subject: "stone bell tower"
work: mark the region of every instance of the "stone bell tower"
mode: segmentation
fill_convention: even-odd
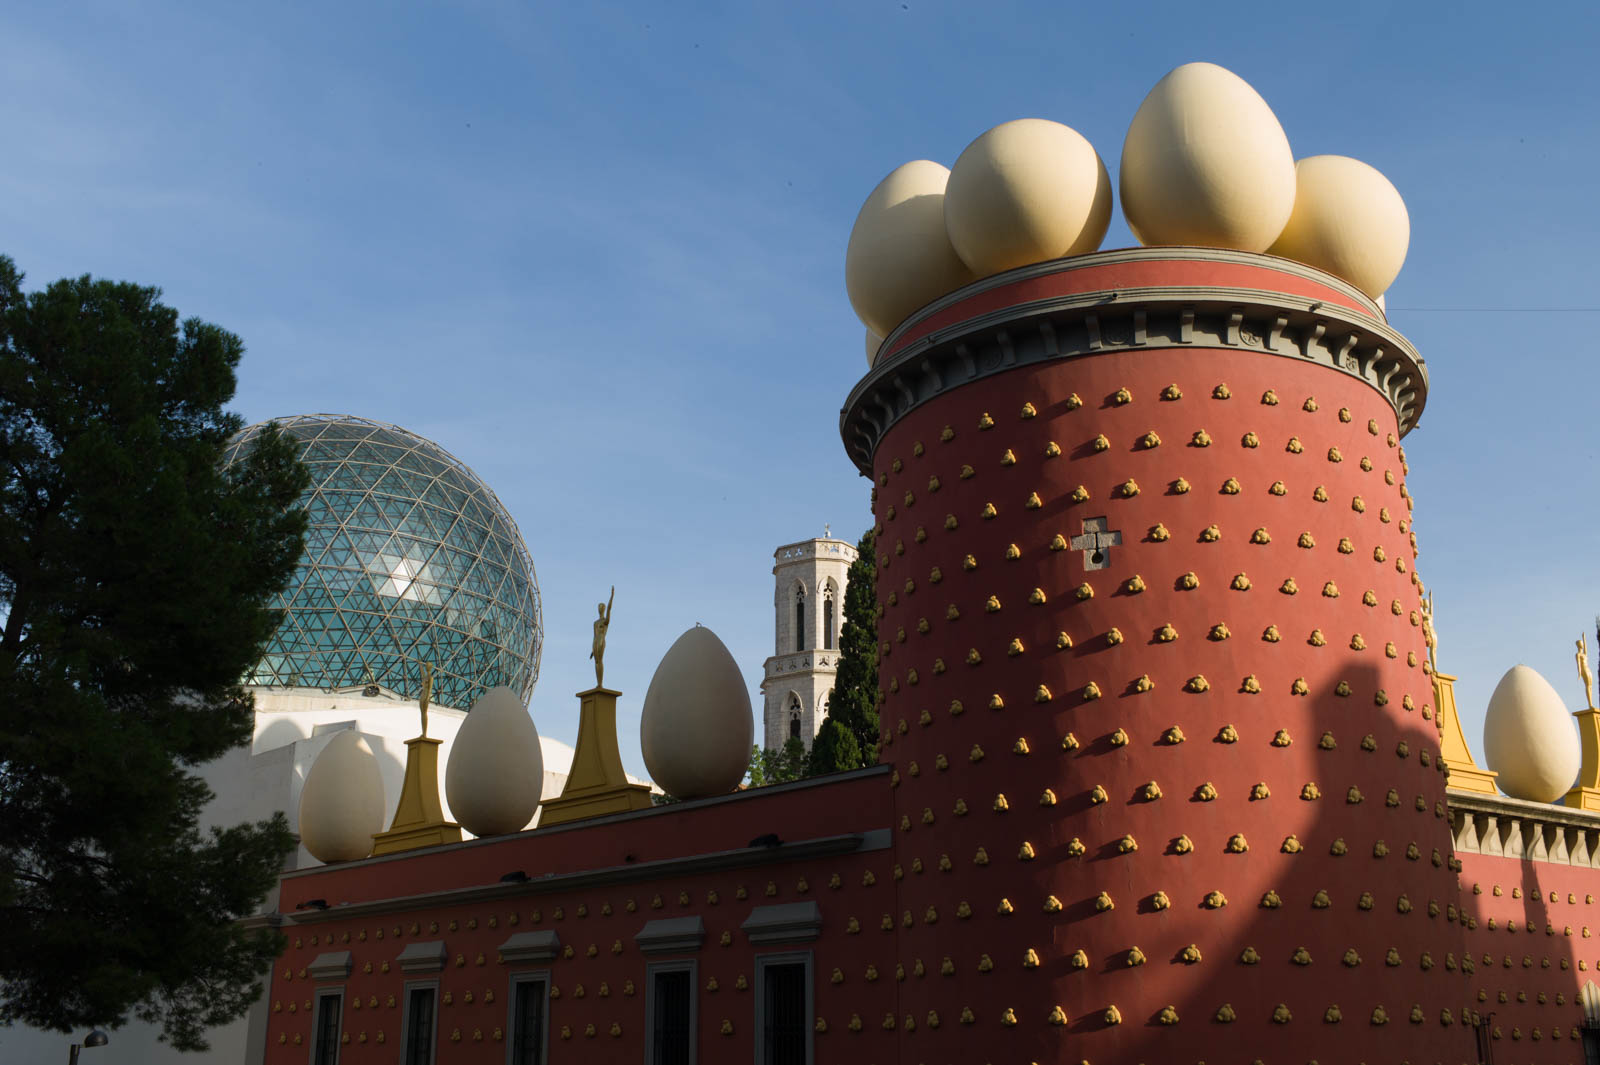
[[[833,687],[837,668],[847,572],[858,555],[854,545],[827,535],[778,547],[774,554],[775,653],[765,663],[763,684],[764,706],[762,745],[779,749],[792,737],[800,739],[808,750],[823,721],[827,698]]]

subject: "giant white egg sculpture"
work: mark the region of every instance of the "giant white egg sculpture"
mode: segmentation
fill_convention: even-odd
[[[754,734],[750,697],[741,672],[727,648],[711,630],[697,625],[683,633],[671,646],[659,664],[647,690],[641,712],[640,736],[643,759],[653,780],[669,794],[682,800],[726,794],[738,786],[748,766]]]
[[[445,791],[453,818],[477,837],[521,832],[532,820],[541,796],[543,781],[543,760],[539,734],[523,702],[512,689],[500,685],[485,692],[474,703],[454,738],[446,766]]]
[[[1549,804],[1558,800],[1573,786],[1581,765],[1581,750],[1572,719],[1561,697],[1544,677],[1529,667],[1520,664],[1513,667],[1503,677],[1489,699],[1484,726],[1484,751],[1488,767],[1499,774],[1498,785],[1511,797]]]
[[[1120,166],[1120,194],[1124,215],[1136,238],[1144,245],[1201,245],[1262,252],[1276,240],[1291,216],[1296,194],[1295,166],[1288,139],[1270,107],[1250,85],[1230,71],[1211,63],[1189,63],[1172,70],[1151,90],[1135,114],[1125,139]]]
[[[349,728],[334,735],[313,762],[301,790],[298,819],[301,843],[313,857],[323,862],[352,861],[371,855],[374,835],[383,831],[386,817],[386,803],[380,770],[373,750],[359,732]]]
[[[848,296],[860,320],[871,330],[884,337],[913,311],[974,279],[951,245],[945,228],[944,200],[949,171],[938,163],[920,159],[898,167],[880,182],[863,204],[852,230],[846,254],[846,283]]]
[[[1388,289],[1404,263],[1409,243],[1409,218],[1403,199],[1390,181],[1376,169],[1356,159],[1334,154],[1302,158],[1296,165],[1296,192],[1293,210],[1284,229],[1268,251],[1334,273],[1376,299]]]
[[[1027,117],[991,128],[968,145],[951,169],[944,204],[945,222],[952,245],[968,267],[980,277],[1028,264],[1096,251],[1108,228],[1112,209],[1112,190],[1106,167],[1092,145],[1074,129],[1053,121]]]

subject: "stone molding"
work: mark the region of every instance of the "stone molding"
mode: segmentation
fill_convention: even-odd
[[[802,902],[756,906],[740,927],[752,944],[764,945],[809,942],[820,938],[822,922],[819,904],[814,899]]]
[[[1499,796],[1491,796],[1452,789],[1447,790],[1455,852],[1600,869],[1600,814]]]
[[[706,933],[702,918],[696,915],[683,917],[654,919],[647,922],[634,937],[640,952],[649,955],[697,951],[701,947]]]
[[[554,930],[538,930],[513,934],[496,949],[505,962],[549,961],[555,959],[560,951],[561,945],[559,934]]]
[[[353,969],[353,956],[350,950],[319,954],[306,968],[309,975],[315,980],[344,980],[348,978]]]
[[[423,941],[410,943],[398,954],[396,962],[404,973],[422,973],[443,971],[447,957],[447,950],[444,941]]]
[[[777,846],[760,846],[543,876],[523,881],[504,881],[407,896],[397,896],[340,904],[325,910],[310,910],[284,915],[286,923],[305,925],[450,905],[457,905],[651,880],[688,877],[745,868],[887,849],[893,841],[889,829],[874,830],[784,843]]]
[[[1425,362],[1408,341],[1376,316],[1294,294],[1258,289],[1183,285],[1098,290],[1025,302],[974,316],[915,341],[873,367],[851,391],[840,414],[840,431],[848,454],[861,472],[870,474],[872,454],[889,428],[914,409],[963,384],[1020,367],[1113,352],[1153,352],[1189,348],[1237,349],[1312,363],[1363,381],[1379,393],[1396,413],[1402,436],[1418,423],[1429,389]],[[1190,258],[1196,249],[1141,248],[1148,258]],[[959,291],[967,299],[990,282],[1009,285],[1018,278],[1005,274]],[[1258,265],[1283,272],[1286,261],[1263,256]],[[1040,274],[1062,269],[1062,260],[1040,266]],[[1332,276],[1316,274],[1318,282],[1329,284]],[[917,320],[935,311],[936,305],[918,313]]]

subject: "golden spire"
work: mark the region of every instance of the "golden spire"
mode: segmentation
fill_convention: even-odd
[[[444,819],[439,795],[438,756],[443,741],[427,737],[427,711],[431,697],[433,669],[430,663],[421,667],[422,676],[419,697],[422,735],[406,742],[407,753],[406,767],[400,797],[389,829],[374,836],[374,856],[462,840],[460,826]]]
[[[1437,666],[1437,636],[1433,625],[1434,607],[1432,592],[1428,592],[1421,600],[1421,620],[1431,676],[1437,725],[1441,734],[1440,758],[1446,768],[1448,785],[1453,788],[1492,795],[1498,792],[1495,780],[1497,773],[1477,766],[1468,746],[1461,726],[1453,688],[1456,677],[1441,673]]]

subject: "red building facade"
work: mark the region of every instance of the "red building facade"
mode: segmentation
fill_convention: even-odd
[[[1582,1060],[1574,1029],[1586,934],[1555,937],[1597,879],[1588,865],[1538,880],[1550,927],[1514,933],[1548,950],[1479,944],[1503,895],[1471,894],[1474,879],[1528,892],[1527,857],[1471,854],[1462,893],[1424,643],[1402,435],[1417,423],[1427,392],[1422,361],[1368,298],[1332,276],[1279,258],[1202,248],[1113,251],[1011,271],[961,290],[921,311],[893,333],[840,416],[847,451],[875,485],[884,764],[858,773],[290,875],[281,888],[288,949],[274,974],[267,1062],[314,1061],[319,1034],[349,1063],[403,1061],[412,990],[432,988],[437,1061],[650,1061],[662,1014],[688,991],[695,1060],[899,1063],[1476,1061],[1474,1012],[1544,1009],[1495,1060]],[[544,1057],[517,1058],[529,1033],[535,992]],[[1489,955],[1512,966],[1488,988]]]

